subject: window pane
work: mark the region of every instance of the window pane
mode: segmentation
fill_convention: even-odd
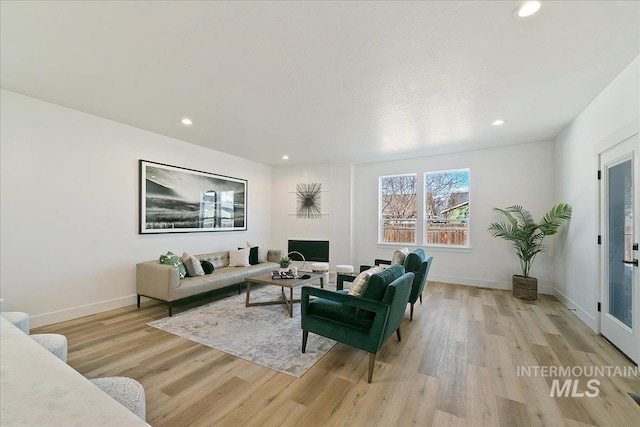
[[[431,244],[469,246],[468,232],[469,228],[469,169],[465,170],[441,171],[425,173],[425,244]]]
[[[380,242],[416,243],[417,197],[417,174],[403,175],[380,177]]]
[[[632,249],[633,233],[633,190],[632,161],[628,160],[609,169],[609,196],[608,200],[609,234],[609,313],[632,329],[633,293],[632,266],[620,261],[633,259]]]

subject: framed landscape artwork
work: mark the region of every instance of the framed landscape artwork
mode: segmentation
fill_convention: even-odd
[[[140,159],[140,209],[139,234],[198,232],[239,231],[247,229],[246,214],[247,192],[247,180],[157,163]]]

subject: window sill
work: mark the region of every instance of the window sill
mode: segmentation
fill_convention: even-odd
[[[436,252],[472,253],[472,246],[464,246],[442,245],[424,245],[425,251]]]
[[[398,249],[405,247],[409,248],[411,250],[419,248],[425,249],[425,252],[438,252],[471,253],[473,248],[470,246],[437,245],[421,245],[413,243],[405,243],[391,242],[387,243],[383,242],[378,242],[378,247],[381,247],[387,249],[394,247]]]

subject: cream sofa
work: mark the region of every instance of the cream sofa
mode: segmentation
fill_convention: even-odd
[[[248,277],[271,272],[279,267],[278,261],[284,256],[284,252],[280,250],[269,249],[266,262],[245,267],[229,267],[229,252],[225,251],[195,255],[200,261],[205,260],[211,262],[215,268],[212,274],[201,276],[180,278],[178,268],[170,265],[160,264],[158,260],[141,262],[136,265],[136,277],[137,305],[139,309],[141,296],[168,302],[169,316],[172,316],[173,303],[179,300],[237,284],[239,293],[244,280]]]

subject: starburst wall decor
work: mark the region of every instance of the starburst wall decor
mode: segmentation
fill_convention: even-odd
[[[297,198],[296,215],[299,218],[311,218],[316,219],[322,217],[321,210],[320,197],[321,187],[321,183],[310,183],[308,184],[296,184],[296,194]]]

